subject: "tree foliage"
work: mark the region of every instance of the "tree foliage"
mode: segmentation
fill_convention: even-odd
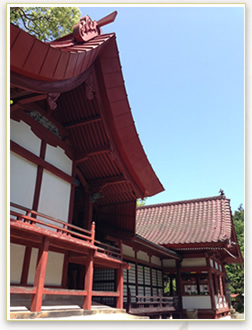
[[[146,198],[142,199],[137,199],[137,207],[144,206],[146,202]]]
[[[46,41],[51,41],[67,34],[71,33],[74,25],[79,21],[81,14],[79,8],[75,7],[10,7],[10,22],[18,26],[30,34],[36,36],[39,40]]]
[[[231,293],[238,293],[241,297],[244,292],[244,269],[243,265],[237,264],[231,264],[226,266],[226,270],[230,281],[231,281]],[[244,210],[241,204],[240,206],[233,216],[234,225],[238,241],[243,258],[244,256]]]

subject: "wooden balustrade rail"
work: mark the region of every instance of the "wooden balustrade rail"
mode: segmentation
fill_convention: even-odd
[[[57,232],[57,235],[63,235],[66,237],[83,240],[89,244],[91,249],[95,249],[97,253],[97,257],[104,258],[105,256],[122,260],[122,252],[120,248],[95,240],[95,223],[93,222],[91,226],[91,230],[86,230],[74,225],[65,222],[49,216],[29,209],[20,205],[13,203],[11,203],[10,217],[12,226],[13,225],[18,222],[22,228],[41,228],[41,230],[48,229],[43,234],[48,235],[48,230]],[[52,295],[82,296],[86,299],[92,299],[92,296],[110,297],[119,298],[119,291],[114,292],[79,290],[72,290],[61,288],[39,288],[39,286],[29,287],[18,284],[10,287],[10,294],[31,294],[33,298],[39,294]],[[31,311],[40,311],[42,302],[37,298],[35,305],[31,304]],[[103,254],[102,256],[98,254]]]
[[[89,231],[71,224],[65,222],[55,218],[49,216],[39,212],[34,211],[14,203],[10,203],[11,207],[19,210],[19,211],[10,210],[10,215],[17,218],[11,218],[11,220],[16,220],[21,221],[25,223],[36,225],[37,224],[45,226],[56,230],[61,233],[81,237],[86,240],[91,242],[91,231]],[[26,214],[21,214],[20,210],[26,212]],[[50,221],[51,223],[46,222]]]
[[[114,257],[118,259],[122,259],[122,256],[120,248],[103,243],[99,241],[95,240],[95,246],[97,247],[97,251],[105,254],[111,257]]]
[[[108,256],[114,258],[122,260],[122,251],[117,247],[106,244],[95,239],[95,224],[93,221],[90,231],[60,220],[38,212],[29,209],[20,205],[14,203],[10,203],[11,208],[10,213],[12,221],[19,221],[23,223],[44,228],[55,231],[60,234],[79,239],[83,240],[96,247],[98,252]]]
[[[170,314],[174,311],[176,310],[173,297],[165,297],[161,296],[161,293],[159,289],[158,296],[142,296],[138,295],[133,297],[131,295],[130,288],[128,288],[127,295],[127,306],[126,308],[128,313],[136,315],[158,315],[158,316]],[[132,298],[135,298],[135,302],[132,301]]]

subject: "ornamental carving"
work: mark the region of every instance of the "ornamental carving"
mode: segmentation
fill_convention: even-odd
[[[74,36],[77,42],[84,42],[88,41],[101,34],[101,31],[96,21],[92,21],[88,15],[82,17],[79,23],[74,26],[73,31]]]
[[[60,136],[58,128],[48,119],[37,111],[32,111],[27,113],[28,115],[39,123],[44,127],[61,139],[63,138]]]
[[[51,110],[55,110],[57,108],[57,104],[56,102],[58,98],[60,95],[60,93],[49,93],[47,98],[47,102]]]

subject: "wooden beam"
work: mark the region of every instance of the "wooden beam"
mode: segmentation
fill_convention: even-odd
[[[38,207],[40,194],[42,182],[43,171],[43,167],[39,166],[37,168],[37,172],[35,188],[34,192],[33,201],[32,210],[37,211],[38,211]],[[41,142],[40,154],[40,158],[44,160],[45,160],[46,148],[46,143],[43,139]]]
[[[80,182],[83,187],[88,188],[89,186],[89,185],[86,180],[80,169],[76,167],[76,175],[78,178]]]
[[[46,118],[51,122],[58,128],[59,132],[59,134],[63,137],[69,137],[69,133],[65,127],[61,124],[53,117],[39,105],[36,103],[31,103],[33,104],[22,105],[22,109],[28,112],[36,111]]]
[[[115,19],[117,15],[117,11],[115,11],[113,12],[105,17],[104,17],[98,21],[97,22],[98,26],[101,27],[103,26],[111,23],[114,22]]]
[[[11,285],[10,289],[10,293],[13,294],[35,294],[36,290],[37,289],[33,287],[19,286]]]
[[[101,154],[110,152],[111,150],[110,146],[108,145],[104,145],[106,146],[102,146],[87,150],[79,153],[75,155],[75,160],[77,164],[81,162],[85,161],[89,158],[88,157]]]
[[[76,296],[86,296],[87,294],[88,293],[84,290],[76,290],[60,289],[56,289],[44,288],[43,293],[43,294],[54,295],[59,295]]]
[[[10,112],[12,113],[19,109],[24,109],[24,106],[28,104],[33,103],[38,101],[43,100],[47,98],[47,94],[42,94],[36,95],[32,94],[27,97],[23,97],[19,99],[14,100],[13,99],[14,103],[10,108]]]
[[[75,263],[81,265],[85,265],[87,264],[88,256],[86,255],[81,254],[81,255],[79,254],[71,253],[69,254],[69,258],[68,262],[71,263]]]
[[[92,294],[93,296],[102,297],[119,297],[119,292],[103,291],[93,291]]]
[[[22,97],[21,99],[17,100],[17,103],[21,105],[29,104],[30,103],[40,101],[46,99],[47,99],[48,95],[46,94],[39,94],[37,95],[33,94],[26,97]],[[15,104],[15,99],[14,102]]]
[[[68,124],[64,124],[64,127],[67,129],[72,129],[78,127],[84,126],[97,122],[102,121],[102,119],[100,115],[95,115],[97,116],[90,117],[82,120],[66,123]]]
[[[10,141],[10,150],[18,154],[22,157],[28,160],[37,165],[42,167],[47,170],[53,174],[70,183],[74,183],[74,178],[59,169],[53,165],[47,162],[34,154],[21,146],[13,141]]]
[[[215,296],[213,281],[213,275],[212,275],[210,263],[209,257],[206,253],[207,266],[208,272],[208,279],[209,293],[211,301],[212,309],[214,312],[216,311]]]
[[[120,175],[112,177],[107,177],[98,179],[90,180],[88,182],[91,187],[102,187],[109,184],[116,184],[121,183],[126,181],[125,177],[123,175]]]
[[[46,271],[46,269],[48,256],[49,244],[49,238],[45,237],[42,248],[42,250],[39,256],[37,265],[36,270],[34,282],[34,286],[36,289],[36,294],[33,296],[31,305],[30,310],[32,312],[41,312],[43,294]]]
[[[55,134],[36,120],[34,119],[28,114],[24,111],[19,111],[19,112],[12,114],[11,115],[11,119],[12,119],[18,122],[21,120],[23,121],[28,125],[29,125],[33,133],[42,140],[44,140],[49,144],[52,146],[57,147],[57,146],[61,147],[69,158],[73,159],[73,152],[69,142],[67,138],[65,140],[60,138],[59,136]],[[58,126],[57,129],[58,127],[60,134],[61,132]],[[65,136],[61,136],[62,138]]]

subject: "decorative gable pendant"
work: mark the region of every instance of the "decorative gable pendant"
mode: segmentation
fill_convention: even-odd
[[[97,22],[96,21],[92,21],[90,17],[87,15],[81,18],[79,23],[74,26],[73,29],[73,34],[76,40],[76,41],[81,43],[86,42],[92,39],[101,34],[102,34],[101,27],[107,24],[112,23],[117,15],[116,11],[101,19]]]
[[[88,15],[86,15],[80,19],[80,22],[74,26],[73,31],[74,36],[78,43],[79,42],[86,42],[101,34],[101,31],[96,21],[92,21]]]

